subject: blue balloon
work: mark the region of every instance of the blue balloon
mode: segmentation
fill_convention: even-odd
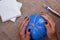
[[[46,29],[45,24],[46,20],[39,14],[31,14],[33,15],[29,16],[30,22],[28,24],[26,29],[28,30],[28,29],[32,30],[30,31],[31,33],[31,39],[36,40],[40,40],[41,38],[46,36]]]

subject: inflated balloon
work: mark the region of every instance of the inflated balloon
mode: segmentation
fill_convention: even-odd
[[[46,20],[39,14],[31,14],[33,15],[29,16],[30,21],[27,26],[27,30],[30,29],[31,35],[31,39],[36,40],[41,40],[42,37],[46,36],[46,31],[45,24]]]

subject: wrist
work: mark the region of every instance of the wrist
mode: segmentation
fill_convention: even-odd
[[[57,35],[55,35],[51,37],[50,40],[58,40]]]
[[[57,40],[57,37],[53,37],[55,38],[50,38],[50,40]]]

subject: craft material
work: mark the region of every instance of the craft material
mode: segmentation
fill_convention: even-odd
[[[58,16],[60,16],[60,14],[59,13],[48,6],[46,5],[42,6],[49,11],[50,11],[57,15]]]
[[[18,2],[17,3],[19,10],[21,9],[22,5],[22,3]],[[16,18],[9,19],[13,22],[17,21],[16,20]],[[21,14],[21,11],[20,12]],[[20,14],[20,16],[21,16],[21,15]]]
[[[27,26],[26,30],[30,29],[31,31],[30,30],[31,34],[31,39],[36,40],[41,40],[41,38],[46,36],[46,31],[45,24],[46,20],[39,14],[31,14],[33,15],[29,16],[30,21]]]
[[[21,9],[22,4],[17,2],[16,0],[3,0],[1,1],[0,2],[0,15],[3,23],[4,22],[9,20],[14,21],[15,21],[17,17],[21,16],[20,7]]]

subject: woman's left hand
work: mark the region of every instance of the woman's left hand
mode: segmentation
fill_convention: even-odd
[[[28,16],[27,19],[26,17],[20,26],[19,32],[20,38],[20,40],[30,40],[30,30],[26,31],[26,35],[25,33],[26,27],[29,21],[29,20]]]

